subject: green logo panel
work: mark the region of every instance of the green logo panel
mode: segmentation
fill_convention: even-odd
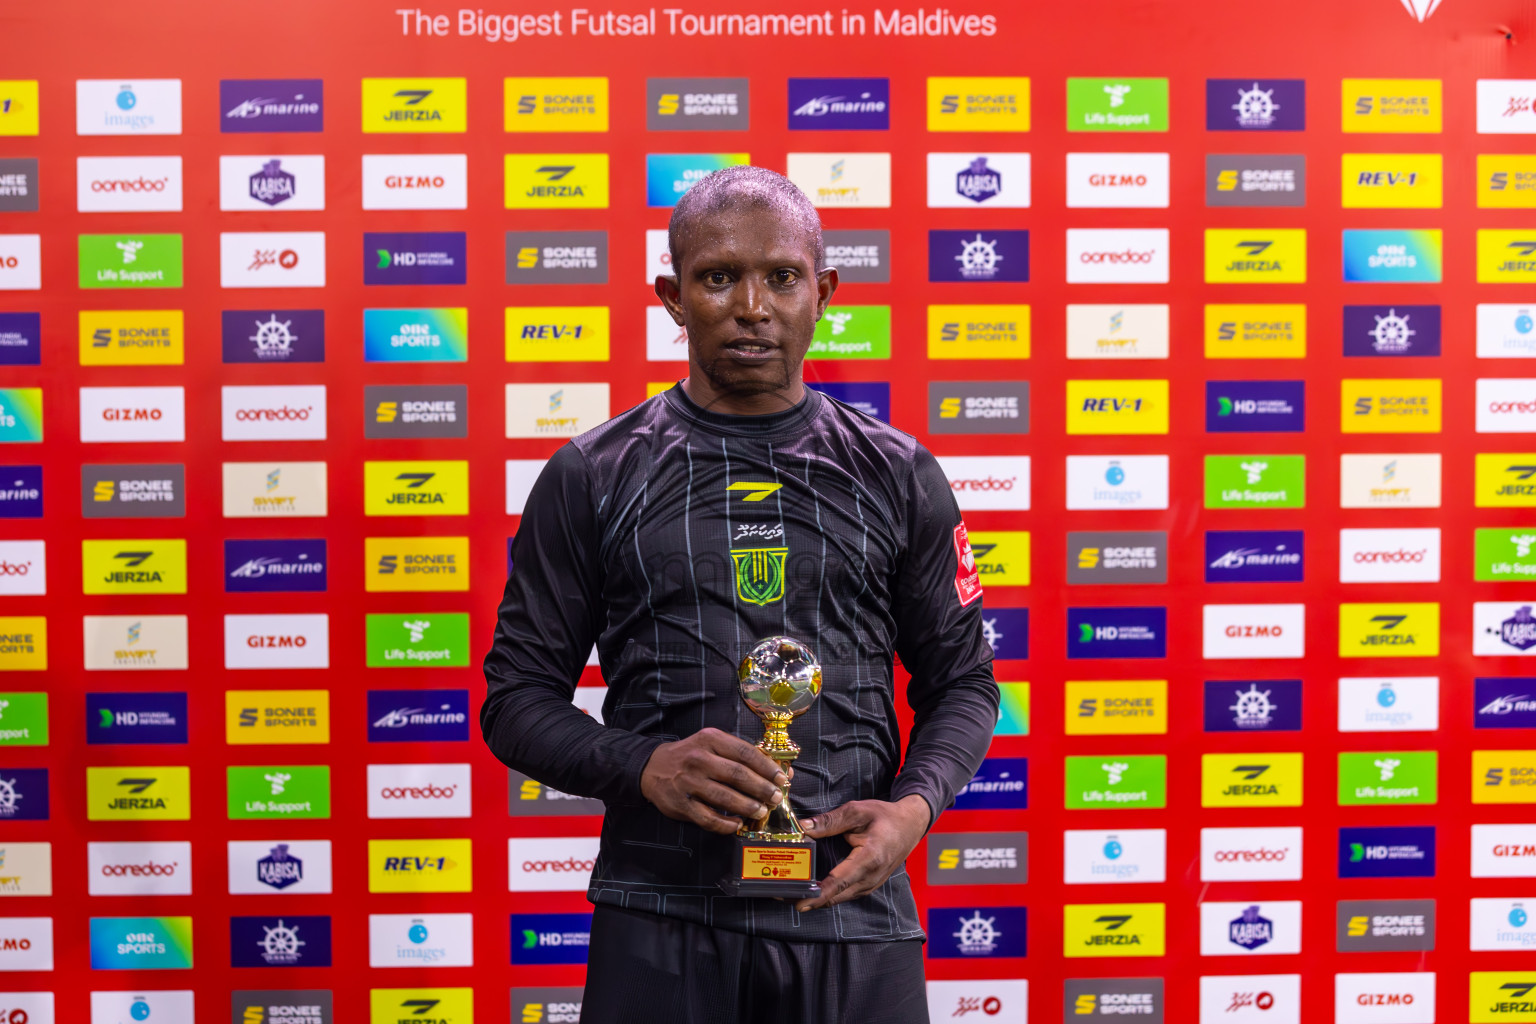
[[[1065,805],[1068,809],[1111,808],[1161,808],[1166,806],[1166,757],[1162,755],[1131,756],[1126,754],[1088,757],[1066,757],[1066,774]]]
[[[1437,776],[1437,752],[1386,752],[1340,753],[1338,761],[1338,804],[1345,805],[1436,804],[1438,795]]]
[[[48,694],[40,692],[0,692],[0,747],[13,746],[46,746],[49,742],[48,709]]]
[[[229,766],[228,771],[228,818],[233,819],[293,819],[330,817],[330,766]]]
[[[828,309],[816,327],[807,358],[838,359],[889,359],[891,354],[891,308],[887,306],[843,306]]]
[[[416,614],[367,614],[366,619],[367,667],[464,667],[469,665],[469,616],[465,613],[420,613]]]
[[[79,287],[83,289],[110,288],[180,288],[183,284],[183,259],[182,236],[178,234],[83,235],[78,238]]]
[[[1475,531],[1474,579],[1478,581],[1536,580],[1536,527],[1526,529],[1483,528]]]
[[[1069,78],[1067,85],[1068,130],[1094,132],[1167,132],[1169,125],[1169,82],[1162,78]]]
[[[1305,455],[1207,455],[1205,459],[1205,508],[1300,508],[1305,506]]]

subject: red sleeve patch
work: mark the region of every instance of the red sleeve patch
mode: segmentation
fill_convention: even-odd
[[[979,572],[969,544],[967,528],[963,522],[954,528],[953,536],[957,565],[955,585],[961,606],[967,606],[982,596],[982,587],[979,580]]]

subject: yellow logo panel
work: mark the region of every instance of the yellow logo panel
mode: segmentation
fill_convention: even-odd
[[[1342,157],[1342,207],[1348,209],[1371,208],[1441,208],[1443,192],[1443,157],[1439,154],[1344,153]]]
[[[413,1020],[440,1021],[450,1024],[473,1024],[473,988],[402,988],[398,989],[370,989],[370,1024],[407,1024]],[[543,1013],[544,1003],[527,1003],[538,1016],[530,1018],[525,1008],[521,1019],[514,1013],[514,1024],[546,1024]],[[425,1018],[417,1016],[423,1012],[429,1013]]]
[[[1536,229],[1478,229],[1477,234],[1477,282],[1482,283],[1536,283]]]
[[[1207,228],[1204,234],[1205,283],[1304,283],[1307,279],[1307,238],[1305,229],[1241,229]]]
[[[509,209],[606,209],[609,205],[609,155],[604,153],[564,154],[537,154],[515,153],[504,157],[505,189],[505,207]]]
[[[1468,1024],[1518,1024],[1522,1022],[1536,1022],[1536,971],[1517,972],[1470,972]]]
[[[1124,904],[1093,904],[1067,905],[1063,907],[1063,956],[1069,958],[1092,957],[1149,957],[1165,955],[1165,905],[1161,903],[1128,903]]]
[[[1480,453],[1475,455],[1475,506],[1480,508],[1499,507],[1536,507],[1536,452],[1526,453]]]
[[[931,305],[927,307],[927,354],[929,359],[1027,359],[1030,355],[1031,307],[1022,305]]]
[[[185,594],[187,590],[186,540],[181,539],[82,540],[82,593],[90,595],[129,594]]]
[[[277,744],[326,744],[330,742],[329,690],[226,690],[226,743],[232,745]]]
[[[25,670],[46,670],[48,666],[47,655],[47,618],[40,616],[0,616],[0,671]]]
[[[1030,582],[1031,544],[1029,531],[976,531],[969,533],[969,545],[983,586],[1027,586]]]
[[[1207,358],[1252,359],[1300,359],[1306,356],[1307,307],[1303,304],[1207,304],[1204,308],[1204,353]]]
[[[365,539],[365,591],[377,592],[465,591],[469,589],[468,537],[370,537]]]
[[[182,365],[184,361],[185,336],[183,311],[179,310],[80,311],[79,316],[79,361],[81,366],[124,365]]]
[[[1346,434],[1365,433],[1440,433],[1442,421],[1442,382],[1438,379],[1406,379],[1345,379],[1341,381],[1341,432]]]
[[[648,399],[670,389],[677,384],[677,381],[665,381],[661,382],[647,382],[646,389],[646,398]]]
[[[1030,79],[1026,77],[928,77],[927,82],[927,129],[931,132],[1026,132],[1030,130]]]
[[[449,461],[369,461],[364,463],[364,496],[365,516],[438,515],[467,515],[469,511],[469,477],[467,460]]]
[[[465,78],[363,78],[362,83],[362,132],[367,133],[464,133],[467,129],[467,86]]]
[[[1169,430],[1169,384],[1167,380],[1070,380],[1066,381],[1067,403],[1066,433],[1070,435],[1122,435],[1167,434]]]
[[[371,839],[368,844],[369,893],[421,893],[470,892],[472,888],[472,840],[465,839]]]
[[[1070,735],[1137,735],[1166,734],[1168,722],[1167,682],[1163,680],[1145,681],[1068,681],[1065,685],[1065,734]]]
[[[610,357],[610,310],[605,306],[581,307],[506,307],[505,312],[505,357],[507,362],[607,362]]]
[[[1477,159],[1477,205],[1481,208],[1536,208],[1536,156],[1521,154],[1478,154]]]
[[[93,821],[159,820],[190,820],[190,769],[184,766],[132,767],[87,767],[87,819]]]
[[[1303,755],[1299,753],[1250,752],[1239,754],[1202,754],[1201,806],[1206,807],[1286,807],[1301,806],[1303,801]]]
[[[1341,130],[1345,133],[1439,133],[1442,129],[1443,104],[1440,79],[1344,79],[1342,85],[1342,115]]]
[[[1472,761],[1472,803],[1477,804],[1521,804],[1536,803],[1536,750],[1474,750]]]
[[[1339,657],[1430,657],[1439,655],[1439,617],[1440,607],[1438,603],[1348,603],[1339,605]]]
[[[0,80],[0,136],[35,136],[39,134],[39,88],[37,80]]]
[[[504,128],[506,132],[606,132],[609,127],[609,83],[606,77],[519,77],[504,79]]]

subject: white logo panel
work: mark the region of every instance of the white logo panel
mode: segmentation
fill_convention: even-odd
[[[1275,827],[1271,828],[1201,828],[1201,881],[1206,882],[1233,881],[1298,881],[1302,879],[1302,827]]]
[[[88,842],[88,894],[94,896],[190,895],[192,891],[192,850],[190,842]]]
[[[1278,975],[1206,976],[1200,978],[1200,1024],[1300,1024],[1300,974]]]
[[[1005,510],[1022,511],[1030,509],[1031,479],[1031,465],[1029,456],[936,456],[937,461],[948,479],[953,494],[962,512],[989,510]]]
[[[404,914],[374,914],[369,916],[369,966],[376,968],[409,967],[473,967],[473,927],[471,914],[428,913],[416,915]]]
[[[505,436],[509,438],[563,437],[580,435],[606,421],[610,414],[610,386],[607,382],[571,383],[507,384],[505,388]]]
[[[7,842],[0,844],[0,896],[49,896],[53,895],[52,878],[51,842]],[[0,1023],[6,1018],[0,1013]]]
[[[1206,902],[1200,904],[1200,940],[1202,956],[1240,956],[1297,954],[1301,952],[1301,901],[1240,901],[1236,902]]]
[[[367,766],[368,817],[372,819],[464,818],[471,816],[471,773],[469,764],[371,764]]]
[[[325,385],[296,385],[292,386],[225,386],[221,388],[222,414],[222,440],[234,441],[325,440],[327,429],[327,393]]]
[[[1067,510],[1159,510],[1169,508],[1169,457],[1165,455],[1135,456],[1067,456]]]
[[[135,1024],[139,1021],[156,1024],[162,1021],[190,1024],[194,1021],[194,993],[190,990],[158,991],[133,990],[129,991],[92,991],[91,996],[91,1024]],[[26,1024],[39,1024],[33,1020]]]
[[[1536,80],[1492,79],[1479,79],[1476,84],[1477,133],[1482,134],[1527,134],[1536,132],[1536,91]]]
[[[363,154],[362,159],[362,206],[364,210],[426,210],[467,208],[467,154]]]
[[[1482,303],[1477,306],[1476,318],[1477,332],[1477,357],[1482,358],[1536,358],[1536,305]]]
[[[1477,379],[1476,384],[1476,433],[1536,433],[1536,378],[1501,378],[1496,379]]]
[[[0,541],[0,595],[46,595],[46,568],[45,541]]]
[[[527,501],[533,487],[548,461],[541,459],[520,459],[505,461],[506,487],[506,515],[522,515]]]
[[[1170,180],[1170,159],[1168,153],[1068,153],[1066,203],[1068,208],[1167,208],[1169,204]]]
[[[1340,508],[1439,508],[1441,503],[1441,454],[1390,454],[1344,454],[1340,456]]]
[[[1254,605],[1205,605],[1203,611],[1203,658],[1210,659],[1279,658],[1301,658],[1305,656],[1305,606],[1301,604],[1258,604]]]
[[[583,892],[587,890],[599,846],[598,837],[508,839],[509,892],[551,892],[560,891]]]
[[[284,895],[293,894],[324,894],[332,892],[332,845],[330,840],[263,840],[259,841],[228,841],[228,891],[232,894]]]
[[[0,971],[52,971],[54,967],[53,919],[49,917],[0,917]]]
[[[1159,883],[1166,881],[1166,829],[1121,829],[1117,830],[1069,830],[1064,832],[1064,884]]]
[[[786,176],[819,207],[889,208],[891,204],[891,153],[794,153],[787,153]]]
[[[179,79],[104,80],[76,80],[76,108],[77,136],[110,135],[180,135],[182,131],[182,85]]]
[[[648,361],[677,362],[686,362],[688,358],[688,340],[685,328],[676,324],[664,306],[646,306],[646,348]]]
[[[1435,1004],[1436,980],[1435,972],[1343,973],[1335,975],[1335,1022],[1342,1024],[1436,1024]]]
[[[1341,529],[1340,534],[1340,564],[1339,575],[1341,583],[1392,582],[1439,582],[1441,570],[1441,531],[1437,528],[1419,529]]]
[[[326,283],[326,249],[324,232],[226,232],[220,234],[221,288],[264,288],[323,287]]]
[[[41,236],[34,234],[0,234],[0,291],[41,290]]]
[[[183,208],[183,172],[181,156],[158,157],[77,157],[77,211],[82,212],[180,212]]]
[[[1068,283],[1167,283],[1169,279],[1169,231],[1165,229],[1067,229],[1066,279]]]
[[[228,615],[224,616],[225,666],[229,669],[279,669],[328,668],[328,614]]]
[[[227,155],[220,157],[220,210],[228,211],[276,212],[325,210],[325,159],[323,155]]]
[[[1525,878],[1536,877],[1536,824],[1473,824],[1471,828],[1471,878]]]
[[[978,1008],[991,1020],[1027,1024],[1028,1002],[1028,980],[1004,980],[926,981],[926,991],[930,1018],[934,1021],[946,1021],[956,1018],[967,1017]]]
[[[1031,204],[1031,157],[1029,153],[929,152],[927,156],[927,207],[932,208],[1028,208]]]
[[[1167,359],[1169,355],[1169,307],[1164,304],[1129,305],[1125,304],[1096,305],[1068,304],[1067,309],[1067,358],[1102,360],[1141,359]]]
[[[185,414],[184,387],[81,387],[78,392],[81,442],[180,442],[185,440]]]
[[[1343,732],[1405,732],[1438,730],[1439,724],[1438,708],[1439,677],[1372,678],[1341,678],[1339,682],[1338,713],[1338,731]]]
[[[1470,902],[1470,950],[1475,951],[1525,950],[1536,949],[1536,916],[1536,897],[1516,897],[1512,898],[1473,898]]]

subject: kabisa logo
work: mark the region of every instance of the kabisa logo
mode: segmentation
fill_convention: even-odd
[[[608,231],[592,231],[507,231],[505,237],[505,283],[510,284],[531,284],[608,283]]]
[[[86,693],[86,727],[88,744],[184,744],[188,742],[187,707],[187,694],[183,692],[117,692],[117,693]]]
[[[1524,678],[1477,678],[1474,683],[1474,727],[1478,729],[1507,729],[1536,727],[1536,679]]]
[[[957,791],[954,806],[961,809],[1024,809],[1028,807],[1028,758],[986,758],[972,779]]]
[[[1024,230],[930,230],[928,234],[928,278],[929,282],[952,281],[989,282],[1027,282],[1029,278],[1029,232]]]
[[[238,540],[228,539],[224,542],[225,592],[324,592],[327,588],[326,540]]]
[[[256,863],[256,880],[271,889],[280,891],[304,880],[303,859],[291,854],[289,845],[280,843],[272,847],[266,856],[259,858]]]
[[[1202,956],[1237,956],[1295,954],[1301,951],[1301,903],[1297,901],[1269,901],[1257,903],[1244,902],[1204,902],[1200,904],[1200,952]]]
[[[1306,126],[1305,109],[1305,81],[1297,79],[1206,79],[1206,131],[1304,131]]]
[[[1434,877],[1436,870],[1436,831],[1434,827],[1380,827],[1376,828],[1340,828],[1338,840],[1338,875],[1341,879],[1366,877],[1379,878]]]
[[[1219,681],[1209,680],[1204,683],[1204,732],[1268,732],[1297,731],[1301,730],[1302,694],[1302,680],[1266,680],[1261,681]]]
[[[1536,655],[1536,617],[1532,613],[1532,606],[1527,604],[1483,602],[1475,602],[1474,607],[1473,655]]]
[[[590,943],[591,914],[577,913],[547,914],[514,914],[510,915],[511,951],[511,963],[515,965],[534,964],[581,964],[587,962],[587,949]]]
[[[1305,574],[1305,531],[1207,531],[1205,535],[1205,579],[1207,583],[1248,582],[1302,582]]]
[[[466,741],[469,737],[469,696],[467,690],[369,690],[367,696],[368,742],[445,742]]]
[[[647,131],[746,131],[750,126],[750,80],[745,78],[648,78],[646,85]]]
[[[1069,659],[1117,658],[1162,658],[1166,656],[1166,607],[1097,607],[1093,608],[1068,608],[1067,655]]]
[[[1342,234],[1344,277],[1345,282],[1439,283],[1442,279],[1442,231],[1438,229],[1388,230],[1346,230]],[[1484,280],[1483,269],[1485,265],[1484,232],[1479,232],[1479,281]]]
[[[365,385],[365,437],[371,439],[439,438],[459,438],[467,436],[467,385]]]
[[[1030,153],[979,153],[971,152],[930,152],[927,156],[927,205],[931,208],[959,208],[972,209],[980,205],[996,208],[1027,208],[1030,204]]]
[[[888,130],[890,125],[890,84],[887,78],[789,78],[788,83],[788,127],[793,130]]]
[[[222,360],[225,364],[242,363],[319,363],[325,360],[325,315],[323,310],[263,310],[224,310],[221,318]]]
[[[305,916],[286,915],[279,917],[251,916],[230,917],[231,966],[245,968],[282,967],[329,967],[331,963],[331,918],[327,916]]]
[[[927,932],[932,938],[927,954],[931,958],[971,959],[975,958],[1022,957],[1027,954],[1027,909],[1019,906],[1001,907],[931,907],[927,909]]]
[[[610,183],[608,153],[512,153],[504,156],[504,206],[508,209],[606,209],[609,205]]]
[[[1063,907],[1063,956],[1068,958],[1089,957],[1130,957],[1163,956],[1165,952],[1165,905],[1160,903],[1132,903],[1128,904],[1070,904]]]
[[[464,133],[467,128],[467,83],[465,78],[364,78],[362,84],[362,132],[367,133]]]
[[[42,467],[38,465],[0,465],[0,518],[11,519],[41,518],[43,514],[43,476]]]
[[[47,769],[0,769],[0,821],[48,820],[50,816],[49,774]]]
[[[1344,355],[1348,357],[1397,356],[1439,356],[1441,351],[1441,310],[1440,306],[1394,305],[1390,306],[1345,306],[1343,326],[1344,336]]]
[[[91,918],[89,923],[91,970],[189,969],[193,967],[192,917],[145,917]]]
[[[318,79],[292,79],[288,80],[220,80],[220,132],[227,133],[321,132],[324,125],[323,81]]]
[[[365,232],[363,243],[364,285],[461,285],[466,283],[466,235],[462,232]]]
[[[1274,937],[1274,922],[1260,914],[1258,904],[1244,908],[1239,917],[1228,924],[1228,938],[1230,942],[1242,948],[1252,951],[1270,942]]]
[[[1302,432],[1305,427],[1305,381],[1216,381],[1206,381],[1206,432],[1214,433]]]

